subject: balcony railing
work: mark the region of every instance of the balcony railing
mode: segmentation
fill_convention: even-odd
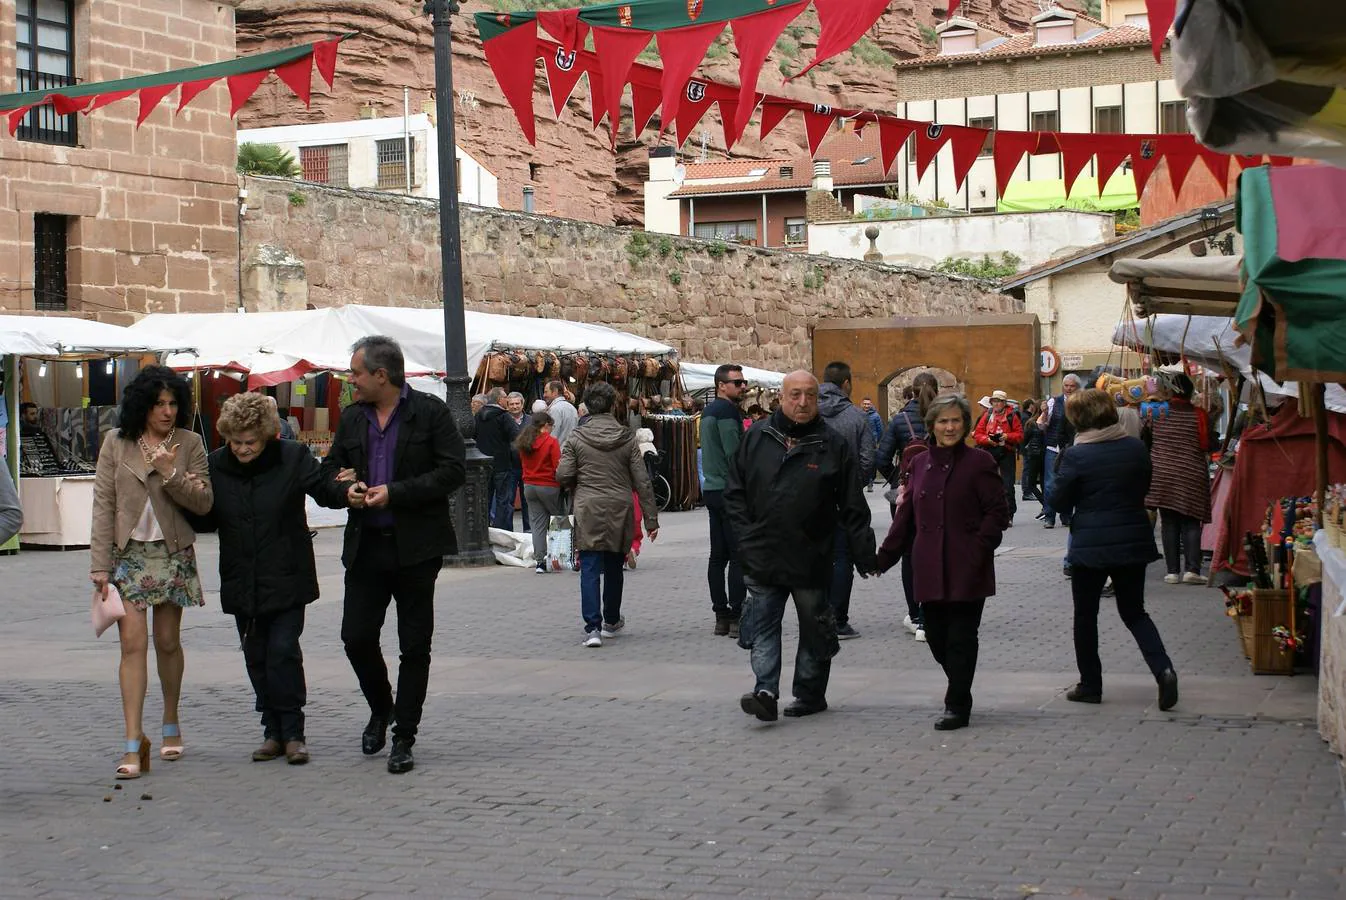
[[[58,116],[51,104],[44,104],[33,109],[25,116],[18,128],[17,136],[20,140],[70,146],[77,145],[77,114]],[[48,90],[71,86],[78,82],[72,77],[20,69],[17,73],[19,91]]]

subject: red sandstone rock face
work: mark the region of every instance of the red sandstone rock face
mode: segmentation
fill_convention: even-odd
[[[586,89],[583,82],[558,121],[552,115],[540,66],[533,106],[538,122],[536,147],[527,144],[484,58],[470,15],[488,5],[468,0],[455,24],[454,67],[457,143],[499,177],[499,200],[506,209],[521,209],[523,186],[534,187],[536,212],[606,224],[640,225],[643,217],[643,185],[647,170],[647,149],[654,144],[658,118],[640,138],[632,138],[628,107],[614,154],[605,132],[591,129]],[[401,116],[404,86],[410,87],[413,113],[431,103],[433,83],[432,33],[428,17],[417,13],[422,3],[403,0],[243,0],[237,12],[238,51],[252,53],[325,38],[348,30],[362,33],[341,46],[335,90],[330,91],[316,78],[312,106],[306,111],[277,79],[268,80],[238,116],[241,128],[357,118],[362,107],[373,106],[381,116]],[[884,109],[896,102],[895,80],[889,66],[844,54],[799,81],[783,85],[779,66],[783,58],[796,72],[811,56],[818,32],[811,11],[796,21],[803,31],[790,59],[778,48],[763,68],[758,89],[838,106]],[[927,52],[919,28],[942,22],[947,0],[895,0],[871,32],[870,40],[896,60]],[[965,0],[960,14],[1007,29],[1022,30],[1039,10],[1036,0]],[[792,119],[760,143],[753,123],[732,155],[751,158],[802,152],[803,129]],[[737,83],[737,63],[731,49],[727,55],[707,61],[701,72],[726,83]],[[708,133],[711,158],[724,157],[722,130],[713,113],[698,128]],[[694,137],[683,150],[694,158],[700,149]],[[1062,7],[1081,8],[1079,0],[1064,0]]]

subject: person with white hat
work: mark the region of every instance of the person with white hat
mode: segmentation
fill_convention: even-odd
[[[1016,510],[1015,493],[1016,471],[1016,448],[1023,443],[1023,428],[1017,412],[1009,403],[1007,392],[996,389],[990,396],[990,407],[978,420],[974,434],[976,446],[987,451],[996,461],[1004,486],[1010,519],[1010,528]]]

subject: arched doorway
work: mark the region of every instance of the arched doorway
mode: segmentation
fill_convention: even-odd
[[[935,376],[939,384],[939,392],[964,392],[965,387],[951,371],[934,366],[918,365],[896,371],[880,382],[880,394],[885,395],[886,407],[879,403],[881,413],[886,409],[888,419],[906,404],[906,392],[918,375],[929,373]]]

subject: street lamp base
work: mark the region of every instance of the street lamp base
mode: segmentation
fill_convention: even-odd
[[[466,456],[466,479],[462,488],[450,497],[450,510],[458,546],[458,553],[443,557],[443,568],[465,568],[495,565],[496,561],[489,541],[488,528],[488,514],[490,499],[490,485],[491,459],[476,449],[475,442],[468,441]]]

